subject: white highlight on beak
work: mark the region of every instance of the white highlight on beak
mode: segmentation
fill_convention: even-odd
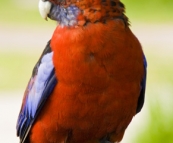
[[[50,11],[51,7],[51,3],[48,1],[39,0],[39,11],[42,17],[46,20],[47,20],[47,17]]]

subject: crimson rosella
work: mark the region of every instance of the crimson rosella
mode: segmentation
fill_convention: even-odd
[[[125,130],[135,115],[140,111],[143,106],[145,93],[146,77],[146,69],[147,63],[140,44],[138,40],[134,35],[129,28],[129,24],[128,19],[124,13],[125,9],[124,5],[118,0],[40,0],[39,5],[40,13],[45,19],[49,18],[58,22],[57,26],[50,41],[48,43],[40,58],[34,67],[32,75],[25,92],[22,105],[17,122],[17,134],[20,138],[20,143],[109,143],[118,142],[122,140]]]

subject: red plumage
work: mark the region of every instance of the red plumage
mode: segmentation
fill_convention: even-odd
[[[76,28],[65,28],[57,27],[57,28],[53,35],[51,45],[54,52],[53,60],[57,76],[59,81],[50,98],[45,105],[31,131],[31,140],[37,140],[34,138],[38,138],[37,143],[43,143],[43,141],[48,140],[52,142],[61,142],[67,138],[70,130],[74,132],[69,142],[72,143],[83,143],[91,139],[98,139],[108,134],[111,134],[111,141],[120,141],[126,128],[130,122],[132,118],[136,113],[137,103],[140,92],[140,84],[136,84],[141,82],[144,72],[143,64],[142,50],[138,41],[128,28],[124,28],[126,27],[120,19],[115,21],[109,21],[106,25],[101,23],[95,24],[89,24],[84,28],[80,27]],[[43,133],[39,137],[37,133]]]
[[[113,9],[120,10],[115,13],[111,14],[106,18],[106,10],[101,8],[101,11],[95,16],[91,17],[92,13],[86,14],[81,14],[77,17],[79,21],[77,26],[70,27],[58,25],[52,37],[50,45],[51,49],[53,52],[53,64],[55,68],[55,74],[58,80],[58,82],[53,91],[41,110],[32,127],[28,137],[31,143],[98,143],[100,139],[105,138],[111,142],[117,142],[121,140],[128,125],[131,121],[137,110],[139,102],[139,98],[141,93],[141,83],[145,75],[143,51],[139,42],[128,27],[128,22],[126,17],[123,13],[124,9],[117,6]],[[94,4],[87,0],[81,2],[88,3],[85,8],[93,6],[95,9],[98,5],[99,0],[96,0]],[[82,9],[84,5],[80,4],[75,4]],[[119,5],[119,0],[114,2]],[[115,19],[110,19],[112,15]],[[96,22],[97,18],[101,21]]]

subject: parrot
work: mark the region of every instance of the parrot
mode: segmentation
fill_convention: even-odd
[[[140,42],[130,29],[129,19],[125,14],[125,5],[119,0],[39,0],[39,10],[42,17],[47,21],[48,18],[57,22],[56,27],[42,54],[33,69],[32,74],[25,91],[17,122],[16,129],[17,135],[21,143],[117,143],[121,141],[124,135],[125,131],[135,115],[139,113],[143,107],[145,99],[146,80],[147,72],[147,61]]]

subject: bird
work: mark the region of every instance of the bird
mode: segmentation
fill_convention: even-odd
[[[52,35],[39,59],[34,67],[32,74],[25,91],[17,122],[16,129],[17,135],[21,143],[117,143],[121,141],[124,135],[126,129],[135,115],[139,113],[144,105],[147,73],[147,61],[140,42],[130,29],[130,23],[125,13],[125,5],[119,0],[39,0],[39,10],[42,17],[48,21],[48,18],[57,22],[57,25]]]

